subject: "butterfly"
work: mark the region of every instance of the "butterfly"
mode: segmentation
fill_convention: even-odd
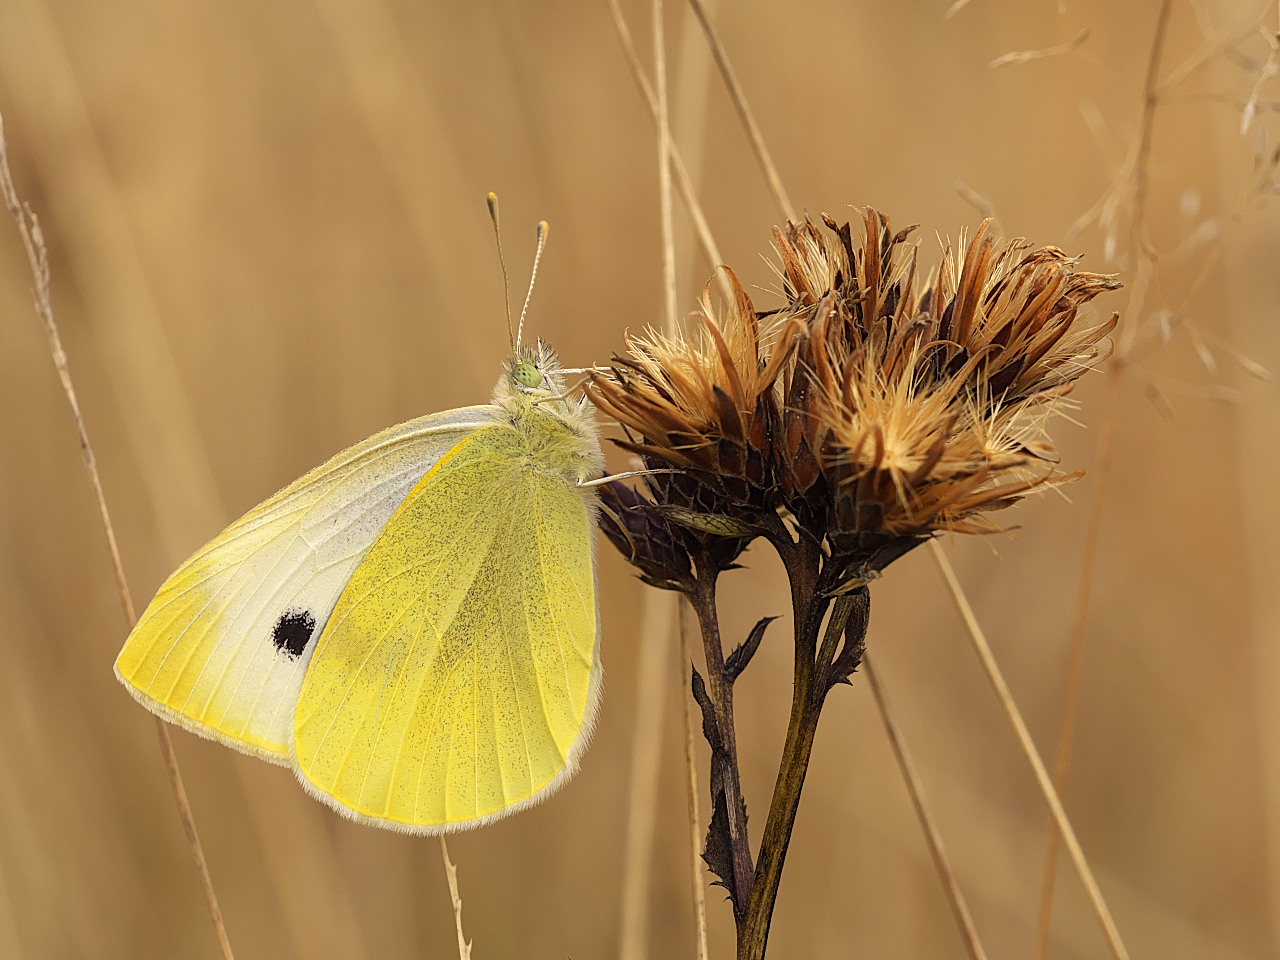
[[[395,425],[341,452],[256,507],[191,556],[165,581],[130,633],[115,664],[116,675],[141,704],[170,722],[268,761],[291,766],[308,792],[352,820],[412,833],[435,833],[482,824],[540,801],[572,776],[590,735],[602,691],[593,535],[598,502],[589,480],[603,472],[603,459],[589,401],[566,398],[564,374],[549,346],[520,347],[518,338],[489,403],[452,410]]]

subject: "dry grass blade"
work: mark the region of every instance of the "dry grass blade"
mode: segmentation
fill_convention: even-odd
[[[442,834],[439,838],[441,851],[449,886],[457,936],[459,960],[470,960],[471,954],[471,942],[467,941],[463,931],[461,910],[462,903],[458,888],[456,867],[450,859],[445,838]]]
[[[1113,956],[1118,960],[1129,960],[1129,955],[1047,771],[970,605],[943,550],[936,539],[929,542],[930,549],[959,611],[974,650],[1018,739],[1069,853],[1085,888],[1093,909],[1101,925]]]
[[[642,618],[637,708],[633,738],[633,756],[623,888],[620,957],[624,960],[643,960],[648,954],[649,890],[656,820],[656,798],[659,773],[660,739],[664,717],[665,688],[675,611],[673,594],[651,590],[646,592]],[[668,106],[662,0],[653,0],[651,7],[654,53],[658,138],[658,174],[663,276],[664,329],[669,336],[675,333],[677,305]]]
[[[990,200],[962,180],[958,179],[953,182],[953,188],[959,197],[975,208],[984,219],[996,219],[994,206]]]
[[[785,218],[789,221],[796,220],[796,212],[789,198],[746,99],[744,92],[716,30],[710,21],[701,0],[690,0],[690,4],[707,38],[711,51],[758,160],[775,201]]]
[[[36,312],[45,326],[54,363],[71,409],[84,464],[93,492],[110,553],[113,570],[127,624],[132,629],[136,617],[100,478],[53,311],[47,251],[38,219],[19,199],[10,172],[2,117],[0,117],[0,187],[6,207],[16,222],[35,282],[34,298]],[[233,953],[168,731],[163,721],[156,717],[157,732],[164,762],[187,841],[198,872],[209,912],[225,960],[233,960]]]
[[[1101,532],[1103,499],[1111,471],[1114,450],[1113,441],[1127,367],[1126,359],[1133,346],[1134,318],[1139,317],[1147,286],[1148,264],[1145,259],[1139,262],[1138,281],[1131,287],[1128,313],[1131,319],[1117,345],[1115,358],[1108,370],[1108,389],[1097,449],[1097,478],[1091,498],[1064,686],[1063,711],[1055,753],[1054,786],[1060,794],[1066,787],[1073,748],[1088,611],[1097,546]],[[1142,251],[1147,188],[1147,165],[1155,113],[1159,100],[1158,77],[1172,6],[1171,0],[1163,0],[1158,14],[1146,71],[1139,125],[1130,154],[1133,165],[1122,168],[1112,188],[1123,191],[1126,182],[1133,185],[1132,251],[1136,258]],[[1049,947],[1058,858],[1061,836],[1051,822],[1046,843],[1046,854],[1042,877],[1042,894],[1038,913],[1036,959],[1045,960]],[[1117,205],[1122,193],[1115,194]]]
[[[724,263],[696,194],[691,175],[676,145],[668,139],[668,151],[675,174],[675,185],[690,217],[698,240],[714,269]],[[608,0],[613,21],[635,80],[648,106],[656,126],[659,120],[657,96],[644,70],[633,42],[630,31],[617,0]],[[718,269],[716,275],[722,294],[731,301],[734,294],[728,281]]]
[[[1259,71],[1258,76],[1242,111],[1240,131],[1241,136],[1247,135],[1255,116],[1262,89],[1266,82],[1280,71],[1280,37],[1269,32],[1263,34],[1269,46],[1270,51],[1266,60]]]
[[[679,605],[678,628],[680,660],[679,683],[681,694],[685,766],[690,833],[691,877],[694,901],[698,960],[708,960],[707,924],[701,853],[702,843],[694,733],[694,725],[689,693],[684,690],[685,667],[690,663],[687,640],[687,632],[689,608],[685,602]]]
[[[675,276],[675,258],[670,155],[671,151],[670,122],[662,0],[652,0],[652,26],[654,42],[655,81],[657,101],[659,201],[662,249],[664,307],[663,319],[665,334],[675,336],[677,319],[677,296]]]
[[[1063,712],[1055,756],[1053,782],[1060,794],[1063,790],[1068,777],[1078,710],[1080,682],[1093,575],[1101,531],[1103,506],[1111,469],[1115,428],[1123,379],[1119,372],[1113,372],[1109,379],[1106,409],[1098,443],[1097,469],[1086,528],[1086,535],[1064,685]],[[1042,878],[1042,891],[1037,924],[1037,958],[1043,960],[1048,952],[1058,855],[1061,838],[1056,826],[1051,823],[1046,846],[1046,855]]]
[[[997,69],[1002,67],[1060,55],[1074,51],[1084,44],[1090,36],[1091,31],[1087,28],[1082,30],[1072,40],[1048,48],[1010,52],[994,59],[988,65],[989,69]]]
[[[1132,140],[1126,157],[1111,184],[1099,200],[1067,230],[1067,239],[1073,238],[1091,222],[1097,221],[1106,234],[1104,249],[1108,263],[1114,255],[1116,215],[1124,200],[1131,194],[1135,211],[1140,211],[1144,205],[1148,185],[1146,164],[1151,145],[1152,121],[1159,94],[1157,81],[1172,5],[1170,0],[1163,0],[1159,11],[1144,84],[1143,107],[1137,130]],[[1143,242],[1141,220],[1135,216],[1133,227],[1134,243]],[[1125,345],[1122,341],[1118,353],[1123,354]]]
[[[459,246],[441,224],[449,221],[442,198],[459,192],[466,180],[453,151],[443,146],[452,142],[432,91],[422,83],[415,64],[416,57],[387,2],[354,2],[350,0],[314,0],[314,6],[327,32],[353,98],[383,161],[384,169],[400,197],[423,255],[422,263],[437,270],[441,279],[466,273]],[[487,379],[491,362],[467,339],[459,340],[470,352],[469,359],[475,371]],[[422,189],[423,170],[431,170],[432,189]],[[413,123],[405,123],[406,115],[415,118]]]
[[[632,753],[623,872],[619,957],[623,960],[644,960],[648,955],[649,894],[656,820],[656,806],[665,698],[674,616],[674,594],[651,589],[645,591],[641,620],[637,691],[637,707],[632,736]]]
[[[986,960],[987,956],[978,934],[972,917],[949,862],[942,839],[927,803],[913,760],[894,717],[882,680],[873,665],[871,656],[868,652],[863,658],[862,667],[872,691],[880,716],[919,821],[932,858],[939,875],[966,948],[971,960]]]

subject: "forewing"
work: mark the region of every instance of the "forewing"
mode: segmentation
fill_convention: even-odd
[[[131,632],[116,662],[116,673],[136,698],[155,713],[200,734],[276,762],[289,763],[293,714],[299,689],[316,643],[344,586],[392,514],[425,473],[465,437],[492,422],[492,408],[476,406],[454,410],[391,427],[343,451],[249,512],[187,560],[162,586]]]
[[[432,469],[409,496],[351,579],[319,643],[299,700],[294,734],[299,777],[322,799],[351,818],[417,832],[436,832],[480,823],[538,801],[572,773],[593,721],[600,677],[590,497],[560,478],[522,468],[522,440],[512,428],[494,427],[471,436]]]

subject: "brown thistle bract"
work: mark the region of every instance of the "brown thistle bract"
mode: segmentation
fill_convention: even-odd
[[[1025,240],[997,241],[987,220],[959,256],[947,245],[939,266],[922,283],[917,274],[917,244],[907,240],[912,228],[892,234],[886,217],[867,207],[852,227],[824,216],[825,231],[808,221],[773,230],[786,306],[773,314],[759,314],[730,271],[736,300],[718,317],[705,290],[695,333],[673,339],[654,334],[627,338],[628,356],[616,359],[610,375],[593,375],[590,389],[597,405],[634,434],[624,445],[654,465],[681,468],[718,495],[720,512],[750,525],[753,514],[784,507],[810,532],[828,539],[833,551],[868,557],[900,538],[916,539],[933,531],[982,532],[999,529],[983,512],[1007,506],[1029,493],[1077,478],[1052,469],[1055,454],[1043,435],[1044,422],[1075,380],[1105,355],[1117,318],[1083,329],[1077,322],[1080,305],[1120,284],[1111,276],[1074,270],[1076,261],[1054,246],[1032,250]]]

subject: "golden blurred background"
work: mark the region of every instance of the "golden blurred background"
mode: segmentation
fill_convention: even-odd
[[[1133,154],[1161,0],[975,0],[944,20],[948,4],[722,2],[715,18],[794,202],[812,214],[868,203],[920,229],[922,263],[936,263],[937,237],[976,226],[988,204],[1005,231],[1085,254],[1084,268],[1119,271],[1128,288],[1095,302],[1099,317],[1122,311],[1129,361],[1081,382],[1078,409],[1054,429],[1064,469],[1089,469],[1085,481],[1019,507],[1014,535],[945,543],[1043,753],[1052,758],[1110,383],[1119,390],[1083,658],[1080,723],[1066,805],[1134,958],[1280,957],[1280,402],[1264,369],[1280,370],[1280,229],[1267,169],[1280,125],[1280,80],[1268,79],[1275,4],[1206,0],[1171,5],[1142,174],[1146,231],[1134,244]],[[6,0],[0,22],[0,99],[16,181],[47,231],[57,314],[138,608],[178,562],[241,512],[344,446],[403,418],[486,400],[506,351],[501,282],[483,196],[500,193],[512,286],[522,295],[539,217],[552,224],[529,324],[575,366],[603,361],[661,312],[656,140],[604,2],[476,3]],[[148,717],[110,672],[126,629],[69,412],[30,298],[30,277],[16,231],[5,221],[0,247],[0,958],[213,958],[219,954]],[[540,808],[451,840],[474,957],[617,957],[636,711],[664,710],[651,882],[649,957],[694,956],[676,659],[662,704],[636,698],[642,586],[606,544],[599,549],[607,691],[596,739],[576,779]],[[353,826],[303,794],[290,773],[174,730],[181,766],[238,958],[436,958],[456,955],[454,923],[437,841]],[[925,550],[877,582],[870,639],[990,957],[1032,957],[1048,819],[1045,805]],[[834,693],[823,719],[773,926],[771,957],[960,957],[965,955],[864,680]],[[673,136],[690,166],[724,257],[767,308],[774,277],[763,260],[777,214],[689,9],[666,8]],[[782,621],[738,686],[737,707],[745,792],[759,838],[791,696],[789,644]],[[758,617],[789,609],[777,559],[758,548],[722,583],[725,636],[739,640]],[[1059,869],[1052,958],[1109,955],[1067,861]],[[689,310],[711,270],[677,209],[680,304]],[[730,909],[709,890],[711,956],[732,955]],[[1095,223],[1069,238],[1072,223],[1115,189],[1115,242]],[[648,63],[648,3],[622,5]],[[1002,54],[1063,46],[1061,53],[990,68]]]

